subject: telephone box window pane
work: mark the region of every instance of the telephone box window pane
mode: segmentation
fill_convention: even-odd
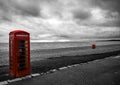
[[[27,69],[26,65],[27,67],[26,63],[27,65],[26,60],[27,59],[26,56],[27,56],[26,53],[27,49],[26,51],[26,41],[24,40],[20,40],[19,43],[19,51],[18,49],[19,53],[19,69],[17,70],[22,71],[23,71]]]
[[[19,42],[19,46],[20,48],[25,47],[25,41],[24,40],[20,40]]]

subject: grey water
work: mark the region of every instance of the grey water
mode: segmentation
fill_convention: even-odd
[[[104,41],[101,40],[99,41],[83,41],[69,42],[37,42],[31,43],[30,47],[31,45],[31,55],[33,60],[34,60],[34,56],[38,56],[39,58],[38,53],[40,53],[41,50],[42,52],[43,53],[44,52],[44,54],[41,54],[41,56],[45,56],[45,55],[49,56],[51,54],[49,54],[47,53],[49,52],[44,50],[50,50],[52,55],[53,50],[52,52],[51,50],[53,49],[68,48],[68,49],[72,47],[77,47],[75,48],[79,47],[77,48],[91,46],[93,43],[97,45],[97,46],[112,45],[120,45],[120,41],[112,41],[102,40]],[[7,43],[0,43],[0,66],[4,65],[8,65],[9,53],[8,54],[9,50],[9,44]]]

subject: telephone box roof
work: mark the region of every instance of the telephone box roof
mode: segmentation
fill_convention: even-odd
[[[12,31],[8,34],[29,34],[29,33],[23,30],[15,30],[13,31]]]

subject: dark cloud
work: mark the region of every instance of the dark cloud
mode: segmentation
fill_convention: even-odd
[[[86,25],[90,26],[88,25],[98,26],[105,27],[103,26],[108,27],[120,27],[120,7],[119,3],[120,5],[120,0],[88,0],[92,2],[89,2],[89,7],[95,9],[93,8],[98,8],[102,10],[104,15],[104,18],[107,20],[103,23],[97,23],[97,21],[93,23],[88,21],[87,20],[88,19],[91,17],[90,11],[86,11],[83,9],[84,10],[79,10],[79,9],[73,12],[73,15],[75,19],[79,19],[75,21],[77,22],[76,23],[80,25],[82,24]],[[82,20],[86,20],[87,21],[83,22],[82,22]],[[105,14],[104,12],[105,10]]]
[[[39,3],[36,2],[38,1],[28,0],[23,0],[25,1],[21,0],[0,0],[0,18],[7,21],[11,21],[12,17],[12,15],[16,15],[27,16],[35,16],[36,17],[40,15],[40,10]]]
[[[92,0],[92,4],[96,6],[99,6],[101,8],[115,12],[116,12],[120,13],[120,0]]]
[[[5,21],[7,21],[11,22],[11,20],[12,22],[11,17],[5,16],[1,16],[1,18],[0,19],[4,21],[1,21],[3,23]]]
[[[9,0],[0,0],[0,19],[3,20],[10,21],[11,19],[9,8]]]
[[[75,10],[74,12],[73,10],[73,15],[75,19],[85,20],[91,17],[91,16],[90,12],[82,10]]]
[[[109,22],[98,25],[98,26],[111,27],[120,27],[120,20],[117,20],[113,21],[109,21]]]
[[[58,37],[64,39],[70,39],[71,37],[71,36],[63,34],[59,35],[55,35]]]
[[[24,2],[17,1],[13,2],[13,4],[15,12],[19,14],[20,12],[21,15],[25,15],[30,16],[28,15],[33,16],[39,16],[40,10],[39,3],[36,2],[31,0],[32,1],[25,0],[27,1],[22,1]]]
[[[8,7],[9,3],[8,5],[9,1],[10,0],[0,0],[0,7],[1,9],[0,10],[3,10],[8,11]]]

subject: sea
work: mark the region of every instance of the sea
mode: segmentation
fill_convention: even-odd
[[[76,47],[80,47],[91,46],[91,44],[95,44],[100,46],[103,45],[109,45],[120,44],[120,40],[110,40],[104,39],[101,39],[97,40],[88,40],[78,41],[74,41],[60,42],[31,42],[30,46],[31,48],[31,50],[46,49],[56,49],[63,48]],[[9,44],[7,43],[0,43],[0,52],[4,52],[9,51]]]

